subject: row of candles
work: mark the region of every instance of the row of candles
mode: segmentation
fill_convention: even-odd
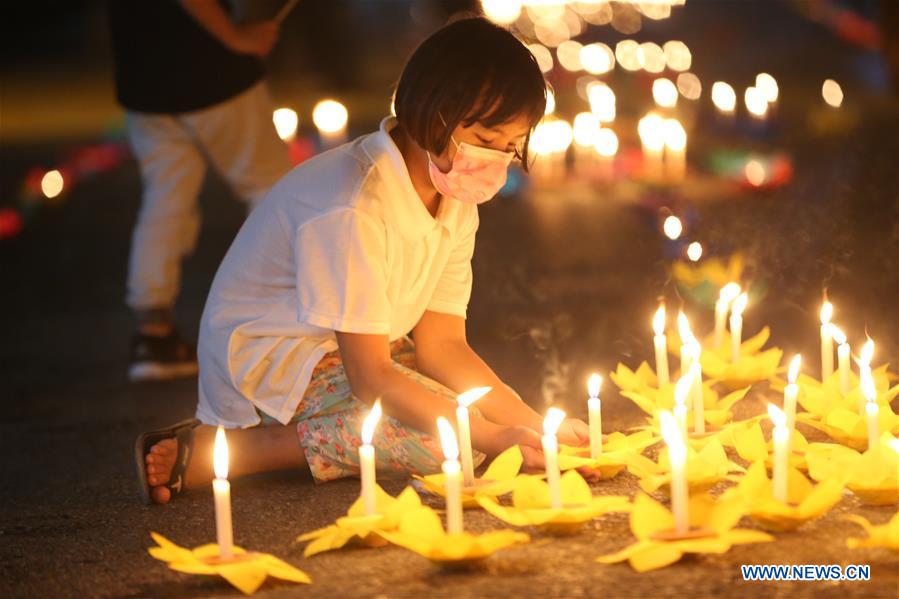
[[[673,412],[663,411],[659,414],[661,433],[667,446],[671,468],[671,500],[676,532],[683,535],[688,529],[686,462],[688,430],[688,399],[693,408],[693,434],[705,434],[702,391],[701,345],[691,331],[687,317],[681,312],[678,316],[679,333],[682,341],[680,358],[682,375],[675,385],[675,405]],[[476,484],[471,440],[469,408],[490,391],[491,387],[479,387],[457,395],[456,430],[444,416],[437,419],[437,427],[444,456],[442,467],[445,483],[447,530],[450,534],[463,532],[462,490]],[[797,399],[800,391],[797,383],[802,357],[796,354],[790,362],[782,409],[769,403],[768,414],[774,425],[772,435],[774,447],[773,490],[775,499],[785,503],[788,497],[787,474],[790,439],[794,428]],[[219,427],[215,438],[213,462],[215,475],[213,486],[218,544],[221,557],[226,560],[234,556],[228,475],[228,449],[223,427]],[[359,453],[361,494],[365,515],[377,515],[375,450],[372,443],[377,425],[382,415],[381,402],[377,400],[362,423]],[[545,416],[541,440],[551,508],[563,509],[557,432],[566,416],[563,410],[551,406]],[[719,345],[723,342],[724,323],[728,313],[732,338],[736,340],[732,348],[734,362],[738,360],[743,311],[748,303],[748,297],[735,282],[721,288],[715,308],[714,344]],[[864,346],[858,360],[860,385],[865,403],[863,410],[866,415],[869,449],[875,448],[879,439],[877,394],[871,369],[874,346],[870,338]],[[594,460],[602,454],[601,377],[594,373],[588,381],[589,449]],[[665,331],[665,307],[661,305],[653,318],[655,356],[659,387],[670,384]],[[828,348],[832,355],[832,340],[836,339],[847,358],[840,360],[841,376],[845,366],[848,381],[848,346],[842,333],[831,324],[832,306],[827,301],[822,312],[822,354],[825,367]]]

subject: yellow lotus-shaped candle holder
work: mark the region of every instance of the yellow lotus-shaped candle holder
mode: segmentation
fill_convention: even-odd
[[[151,556],[166,563],[173,570],[185,573],[215,576],[220,576],[240,591],[247,595],[254,593],[264,582],[268,576],[296,583],[311,583],[309,576],[300,570],[272,555],[258,552],[249,552],[239,547],[233,547],[233,557],[224,561],[220,556],[218,544],[206,544],[193,549],[181,547],[152,531],[151,536],[158,545],[148,550]]]
[[[806,522],[823,515],[841,499],[843,486],[838,480],[830,480],[814,485],[795,468],[788,468],[787,477],[787,503],[782,502],[774,498],[773,485],[767,474],[765,463],[760,461],[752,464],[737,486],[725,492],[724,497],[736,496],[743,502],[750,517],[764,527],[770,530],[781,532],[794,530]]]
[[[466,567],[474,564],[502,549],[529,541],[529,536],[524,533],[506,529],[477,534],[466,532],[449,534],[444,530],[440,518],[434,510],[426,506],[421,506],[403,515],[398,528],[394,531],[378,533],[392,543],[417,553],[436,564],[448,567]]]
[[[630,527],[637,542],[615,553],[597,558],[597,562],[607,564],[627,560],[635,571],[644,572],[664,567],[676,562],[686,553],[705,553],[720,554],[729,550],[732,545],[771,541],[774,537],[759,531],[734,528],[744,513],[744,506],[738,498],[716,500],[706,495],[691,496],[688,507],[690,530],[684,534],[677,534],[674,530],[674,518],[671,512],[659,503],[642,493],[637,493],[630,516]]]
[[[714,387],[715,379],[705,379],[702,386],[703,390],[704,421],[713,427],[723,427],[733,419],[732,406],[745,397],[750,388],[749,386],[737,389],[721,397]],[[664,386],[660,389],[649,387],[643,387],[638,390],[629,390],[620,392],[622,396],[632,401],[649,416],[654,417],[662,410],[672,410],[675,405],[675,385],[670,384]],[[692,422],[692,413],[688,419]]]
[[[516,478],[521,468],[523,460],[520,447],[516,445],[509,448],[496,457],[487,468],[482,476],[476,479],[474,485],[462,487],[462,493],[463,507],[472,508],[478,505],[476,498],[482,496],[497,497],[511,492]],[[425,491],[441,497],[445,497],[445,476],[442,472],[436,474],[421,476],[414,474],[414,478],[420,482]]]
[[[895,451],[886,446],[891,436],[884,434],[878,447],[861,453],[852,449],[838,445],[821,443],[811,443],[806,454],[811,478],[818,481],[835,480],[843,484],[864,503],[870,505],[887,505],[899,503],[899,459]]]
[[[718,438],[713,438],[698,450],[688,445],[686,461],[686,477],[690,494],[700,494],[707,491],[718,482],[730,478],[730,473],[743,473],[745,469],[728,458],[723,447]],[[671,470],[667,447],[659,451],[658,461],[655,462],[644,456],[635,456],[628,465],[629,472],[640,479],[639,485],[647,494],[658,490],[668,494],[671,477]]]
[[[727,262],[718,257],[712,257],[696,263],[678,260],[672,264],[672,275],[677,282],[691,289],[708,282],[715,291],[732,281],[740,281],[744,266],[744,261],[741,253],[735,253],[728,257]]]
[[[798,398],[798,404],[812,416],[820,420],[831,411],[838,407],[858,413],[859,409],[866,401],[859,384],[858,378],[855,374],[851,374],[852,382],[849,392],[845,395],[840,391],[839,373],[837,372],[822,382],[808,375],[801,374],[797,381],[800,391]],[[890,375],[886,364],[871,372],[877,392],[877,402],[882,408],[889,405],[892,400],[899,396],[899,385],[890,387]],[[781,392],[787,383],[783,380],[778,378],[771,383],[772,390]]]
[[[621,391],[633,391],[644,393],[649,390],[658,390],[658,382],[657,375],[647,362],[643,361],[636,370],[632,370],[623,363],[618,364],[615,371],[610,372],[610,378]]]
[[[868,445],[868,432],[866,416],[862,416],[856,411],[837,405],[819,417],[808,413],[797,413],[796,420],[823,432],[839,443],[857,450],[864,450]],[[888,404],[881,404],[878,413],[878,427],[880,431],[891,432],[899,432],[899,415],[895,414]]]
[[[377,514],[367,516],[364,512],[364,505],[361,497],[354,502],[349,509],[346,516],[339,518],[331,525],[300,535],[296,541],[311,541],[304,550],[304,556],[309,557],[319,553],[340,548],[352,541],[371,547],[384,546],[387,542],[377,533],[396,529],[403,515],[421,506],[421,502],[418,495],[414,489],[407,487],[395,498],[386,493],[381,487],[376,485],[376,502]]]
[[[704,350],[701,357],[701,362],[704,374],[719,381],[726,389],[736,389],[759,382],[771,380],[779,373],[783,351],[776,347],[762,349],[770,336],[770,329],[766,326],[758,333],[742,343],[739,358],[734,362],[730,353],[730,341],[728,332],[724,332],[724,340],[721,347],[716,349]],[[709,340],[705,344],[712,345]]]
[[[864,518],[856,515],[848,515],[843,518],[856,523],[863,527],[868,534],[868,538],[847,538],[847,546],[850,548],[864,548],[881,547],[899,553],[899,511],[884,525],[874,525]]]
[[[745,425],[741,423],[730,428],[730,443],[725,442],[724,444],[733,446],[740,458],[752,463],[760,461],[764,462],[769,469],[773,467],[773,441],[766,441],[759,420],[754,420]],[[788,462],[790,466],[804,472],[808,469],[805,456],[809,443],[798,430],[794,430],[790,436],[791,451],[788,456]]]
[[[617,431],[607,435],[603,443],[603,452],[595,459],[591,458],[589,448],[561,445],[559,449],[559,466],[562,471],[583,467],[593,469],[599,472],[601,478],[611,478],[620,473],[634,456],[639,454],[646,448],[657,443],[660,439],[654,436],[650,430],[643,430],[629,435]]]
[[[512,506],[501,505],[495,498],[479,497],[478,501],[485,510],[504,522],[516,526],[535,526],[554,534],[574,534],[587,522],[605,513],[630,511],[630,501],[625,496],[593,496],[587,482],[574,470],[570,470],[561,476],[562,508],[551,508],[549,485],[538,476],[520,476],[516,481],[512,496]]]

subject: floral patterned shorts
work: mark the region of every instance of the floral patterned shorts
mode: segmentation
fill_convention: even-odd
[[[322,482],[359,475],[359,447],[362,421],[370,409],[368,405],[353,397],[338,350],[324,355],[313,372],[310,382],[291,422],[296,424],[300,443],[315,481]],[[406,478],[409,474],[429,474],[439,471],[443,458],[439,440],[420,431],[407,427],[394,418],[385,415],[379,423],[374,439],[378,477]],[[391,343],[391,355],[394,367],[405,375],[415,380],[433,392],[455,400],[456,393],[415,370],[415,349],[411,339],[404,337]],[[486,457],[475,450],[474,461],[477,466]],[[273,419],[261,414],[264,425],[277,423]]]

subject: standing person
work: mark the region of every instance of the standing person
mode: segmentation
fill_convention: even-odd
[[[285,146],[275,132],[262,61],[278,40],[278,25],[272,21],[236,25],[218,0],[146,0],[138,2],[111,0],[108,5],[115,60],[115,77],[118,101],[126,110],[126,126],[129,143],[139,165],[143,186],[142,201],[133,233],[127,283],[127,303],[136,315],[136,327],[132,338],[129,377],[133,380],[167,379],[197,373],[195,350],[181,338],[174,324],[173,310],[180,288],[181,260],[193,251],[200,227],[198,196],[208,166],[212,167],[251,208],[290,167]]]
[[[385,415],[375,439],[378,467],[396,476],[438,471],[443,457],[434,433],[438,415],[454,419],[456,394],[472,387],[491,386],[471,418],[472,442],[479,460],[520,444],[527,468],[543,467],[540,436],[542,418],[505,384],[467,342],[465,318],[472,285],[472,258],[479,221],[477,205],[491,199],[505,183],[508,164],[515,160],[527,165],[529,135],[544,114],[547,87],[532,53],[514,35],[482,18],[470,18],[443,27],[420,45],[403,70],[395,95],[395,117],[385,117],[377,131],[308,160],[284,177],[242,227],[217,272],[202,318],[199,345],[200,365],[198,419],[140,436],[134,446],[144,499],[163,504],[185,488],[208,483],[212,475],[210,455],[216,425],[228,426],[232,476],[277,469],[308,467],[317,482],[358,475],[359,426],[372,403],[380,397]],[[559,429],[559,442],[583,445],[590,436],[585,422],[568,418]]]

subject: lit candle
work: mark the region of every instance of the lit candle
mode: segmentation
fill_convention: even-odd
[[[742,340],[742,325],[743,323],[742,314],[746,307],[748,302],[748,295],[744,292],[739,295],[734,301],[732,306],[731,315],[729,320],[732,346],[732,360],[735,364],[740,358],[740,348]]]
[[[462,481],[461,467],[458,460],[459,454],[459,449],[455,433],[449,421],[443,417],[438,417],[437,421],[438,429],[445,460],[442,465],[442,469],[445,476],[445,484],[447,523],[447,531],[450,535],[463,532],[463,521],[461,491]]]
[[[714,344],[715,348],[720,348],[723,342],[723,338],[726,325],[727,315],[732,301],[740,294],[741,290],[740,285],[734,282],[729,282],[720,289],[719,293],[719,297],[715,305],[715,317]]]
[[[868,440],[868,449],[872,450],[877,447],[879,436],[879,428],[878,423],[879,407],[877,403],[877,392],[870,368],[865,368],[861,374],[860,384],[862,392],[866,400],[865,410],[867,426]]]
[[[768,404],[768,414],[774,425],[773,431],[774,453],[773,478],[773,492],[775,500],[786,503],[788,496],[787,474],[790,437],[790,430],[787,425],[786,418],[783,412],[773,404]]]
[[[694,423],[693,428],[694,432],[698,434],[705,434],[703,397],[702,382],[702,369],[700,359],[700,347],[698,343],[691,343],[690,348],[692,359],[690,370],[691,388],[691,397],[693,408]]]
[[[666,177],[669,182],[674,183],[680,183],[686,178],[686,157],[687,135],[683,126],[678,120],[673,118],[665,120],[664,127],[664,138]]]
[[[840,391],[843,396],[847,395],[851,391],[850,368],[850,348],[845,335],[837,326],[831,325],[830,335],[838,344],[837,350]]]
[[[614,160],[619,147],[619,141],[615,132],[608,128],[601,128],[598,132],[594,148],[599,156],[599,172],[601,180],[608,181],[614,179]]]
[[[558,445],[556,434],[559,427],[566,416],[565,412],[558,408],[550,407],[543,423],[544,434],[542,438],[542,446],[544,454],[547,481],[549,488],[551,507],[557,509],[563,507],[560,477],[560,472],[558,464]]]
[[[668,411],[661,411],[659,415],[662,435],[668,447],[669,460],[671,465],[671,475],[670,490],[672,510],[675,522],[675,531],[679,534],[684,534],[688,532],[689,528],[688,501],[688,491],[685,467],[686,463],[687,449],[685,441],[673,416]]]
[[[799,387],[796,383],[801,365],[801,355],[797,354],[793,358],[790,363],[788,374],[788,383],[784,389],[784,410],[787,420],[787,425],[789,430],[794,430],[795,422],[796,404],[799,391]]]
[[[660,389],[665,385],[670,383],[667,353],[667,341],[665,333],[665,328],[666,316],[665,305],[661,304],[655,313],[653,318],[652,325],[654,332],[654,341],[655,359],[658,383]]]
[[[589,424],[591,458],[596,459],[602,454],[602,431],[601,408],[601,402],[599,395],[602,382],[600,375],[594,373],[588,380],[588,391],[589,397],[588,402]]]
[[[456,419],[459,432],[459,440],[461,447],[461,461],[463,473],[464,485],[469,486],[474,485],[474,472],[470,430],[469,411],[469,407],[475,402],[491,391],[492,387],[478,387],[465,392],[457,396],[458,406],[456,410]]]
[[[319,102],[315,105],[312,115],[314,124],[317,128],[323,147],[332,147],[344,143],[346,139],[346,130],[348,118],[348,111],[342,103],[332,99],[327,99]]]
[[[859,368],[859,374],[860,382],[865,376],[871,377],[871,364],[873,357],[875,347],[872,339],[868,338],[864,345],[862,346],[858,362]],[[863,393],[859,395],[859,415],[864,414],[866,399]]]
[[[296,137],[296,133],[299,119],[297,114],[292,108],[277,108],[273,113],[273,122],[277,133],[280,138],[287,143],[294,141]]]
[[[590,112],[583,112],[576,115],[573,122],[574,156],[575,171],[582,177],[587,178],[593,174],[595,165],[596,153],[595,147],[600,129],[599,117]]]
[[[675,385],[674,396],[675,401],[674,412],[674,417],[680,431],[685,439],[687,436],[687,400],[689,396],[692,385],[692,373],[687,373],[680,377]]]
[[[833,305],[825,299],[820,310],[820,319],[821,325],[820,329],[821,343],[821,378],[822,382],[832,375],[834,366],[833,361],[833,342],[831,335],[830,323],[833,312]]]
[[[750,87],[745,90],[744,100],[747,111],[757,120],[762,121],[766,118],[768,110],[768,102],[765,93],[761,90],[755,87]]]
[[[641,139],[643,154],[643,170],[645,179],[652,181],[658,181],[662,179],[663,151],[665,144],[664,120],[658,114],[650,113],[639,120],[638,127],[638,134]]]
[[[711,94],[712,100],[720,115],[724,115],[729,118],[733,116],[735,112],[736,100],[736,95],[733,87],[725,82],[718,81],[713,83]]]
[[[215,436],[213,454],[213,464],[215,476],[213,487],[217,537],[220,559],[227,560],[233,558],[233,536],[230,493],[230,484],[228,480],[229,458],[228,446],[223,426],[218,426]]]
[[[359,448],[361,491],[365,513],[370,516],[377,513],[376,494],[375,488],[376,484],[375,452],[372,443],[374,431],[382,415],[381,399],[375,401],[369,413],[363,421],[361,432],[361,439],[362,443]]]
[[[683,311],[679,311],[678,316],[678,330],[681,341],[680,358],[680,370],[681,376],[687,374],[692,363],[692,353],[689,345],[696,340],[690,328],[689,322]]]

